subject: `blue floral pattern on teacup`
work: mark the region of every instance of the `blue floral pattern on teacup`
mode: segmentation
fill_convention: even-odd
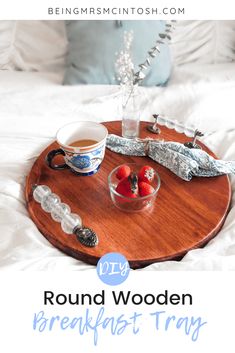
[[[89,168],[91,164],[91,160],[89,156],[76,156],[72,158],[70,162],[76,167],[80,169],[84,169]]]
[[[90,175],[96,173],[104,157],[105,151],[105,140],[104,143],[91,151],[87,151],[86,153],[79,153],[68,151],[65,150],[65,161],[66,163],[74,172],[79,173],[83,175]]]
[[[90,167],[91,163],[90,157],[87,155],[83,156],[79,155],[74,156],[71,160],[71,163],[75,166],[80,169],[85,169]]]
[[[94,156],[97,156],[101,154],[103,151],[103,147],[100,148],[90,153]]]

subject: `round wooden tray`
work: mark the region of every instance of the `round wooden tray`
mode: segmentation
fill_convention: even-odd
[[[129,260],[131,268],[139,268],[158,261],[175,260],[182,258],[189,250],[203,246],[218,233],[222,226],[229,208],[231,193],[230,183],[227,175],[213,178],[194,178],[189,182],[182,180],[167,169],[146,157],[130,157],[114,153],[106,149],[105,158],[98,173],[92,176],[77,176],[69,170],[56,171],[49,168],[45,162],[45,157],[50,150],[59,147],[55,141],[44,150],[34,164],[26,180],[26,198],[29,214],[43,235],[55,246],[67,254],[90,264],[96,264],[100,257],[109,252],[120,252]],[[119,210],[112,203],[109,193],[107,179],[108,175],[113,168],[125,162],[136,162],[150,165],[157,169],[161,179],[161,186],[153,210],[139,213],[127,213]],[[94,248],[89,248],[82,245],[76,239],[75,235],[69,236],[62,231],[59,223],[52,220],[51,216],[42,210],[40,204],[36,203],[32,196],[32,188],[33,184],[45,184],[51,188],[53,192],[59,195],[62,201],[70,206],[73,213],[79,214],[82,218],[83,224],[94,229],[99,237],[99,244]],[[161,126],[161,135],[155,135],[148,132],[145,127],[151,123],[141,122],[141,137],[149,136],[166,140],[183,142],[191,140],[185,135]],[[104,123],[110,133],[120,135],[121,129],[121,121]],[[215,156],[207,147],[200,143],[204,150]]]

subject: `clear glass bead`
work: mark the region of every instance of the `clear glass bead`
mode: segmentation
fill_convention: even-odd
[[[75,227],[82,227],[82,220],[78,215],[71,213],[73,214],[69,213],[71,214],[67,214],[62,220],[61,225],[63,231],[68,234],[72,234]]]
[[[42,209],[46,212],[50,213],[56,205],[60,203],[60,199],[56,194],[52,193],[43,198],[41,204]]]
[[[33,194],[33,198],[34,198],[36,202],[41,203],[43,198],[49,195],[50,193],[51,195],[51,189],[45,185],[39,185],[34,189]]]
[[[61,222],[64,217],[68,214],[70,213],[70,207],[64,203],[57,203],[53,208],[51,212],[51,218],[57,222]]]

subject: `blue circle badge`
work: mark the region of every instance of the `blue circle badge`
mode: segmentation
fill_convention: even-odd
[[[124,282],[127,278],[129,274],[130,268],[129,264],[127,260],[122,254],[116,253],[108,253],[103,256],[100,259],[97,264],[97,273],[101,281],[106,284],[114,286],[114,285],[118,285]]]

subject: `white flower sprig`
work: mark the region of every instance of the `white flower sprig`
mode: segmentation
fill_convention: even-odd
[[[166,43],[171,40],[171,33],[175,28],[173,24],[176,20],[172,20],[166,23],[165,27],[165,31],[163,33],[159,33],[159,39],[156,40],[156,44],[148,51],[148,55],[144,63],[138,65],[139,68],[137,72],[134,72],[134,66],[132,57],[132,53],[133,31],[127,32],[124,33],[124,48],[119,54],[115,64],[117,74],[117,78],[120,84],[121,85],[125,85],[130,87],[133,86],[138,85],[143,81],[146,76],[145,72],[151,65],[152,61],[161,51],[160,47]]]
[[[115,66],[117,74],[117,80],[119,81],[120,85],[125,85],[129,86],[133,85],[134,79],[134,66],[132,56],[132,48],[133,36],[133,32],[132,30],[128,32],[126,30],[124,33],[124,47],[122,51],[120,53],[116,61]]]

